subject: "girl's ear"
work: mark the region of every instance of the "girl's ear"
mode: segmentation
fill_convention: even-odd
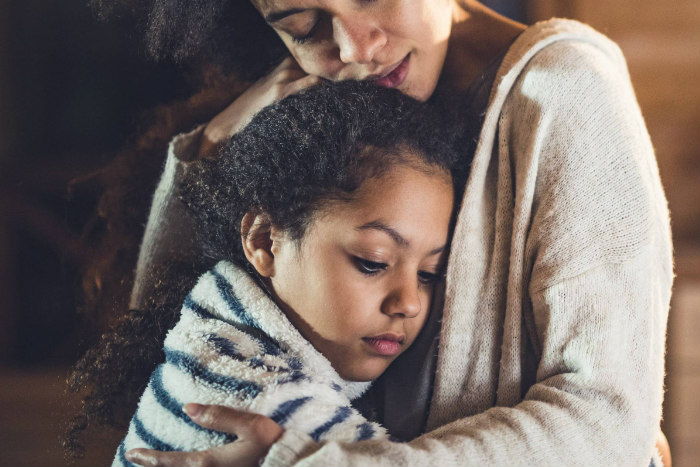
[[[273,230],[274,230],[267,216],[263,214],[256,214],[249,212],[243,216],[241,223],[241,238],[243,251],[248,261],[262,277],[270,277],[274,275]]]

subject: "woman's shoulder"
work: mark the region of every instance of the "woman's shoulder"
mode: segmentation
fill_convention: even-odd
[[[596,264],[619,263],[661,245],[662,251],[668,243],[668,215],[651,142],[635,96],[624,59],[617,45],[588,26],[570,20],[550,20],[527,29],[513,45],[516,51],[509,51],[510,62],[504,70],[493,99],[500,106],[492,109],[490,132],[509,142],[498,154],[511,160],[515,169],[516,191],[531,193],[531,197],[520,195],[520,203],[530,200],[535,208],[529,233],[530,248],[538,251],[539,269],[533,272],[533,278],[542,270],[550,271],[542,281],[552,282],[563,276],[571,276]]]
[[[578,98],[587,89],[606,87],[613,90],[632,89],[624,57],[619,47],[611,40],[589,26],[574,20],[552,19],[531,25],[514,41],[505,56],[497,75],[492,97],[492,101],[498,101],[499,94],[503,97],[515,91],[529,95],[531,99],[555,100],[561,102]],[[593,91],[599,94],[599,88]]]
[[[561,59],[565,59],[570,56],[588,55],[599,58],[605,57],[619,65],[624,65],[624,59],[621,51],[617,44],[607,37],[590,26],[575,20],[555,18],[539,22],[528,27],[520,34],[509,48],[504,59],[504,69],[514,68],[519,62],[524,66],[535,56]],[[592,48],[579,48],[584,44],[590,44]]]

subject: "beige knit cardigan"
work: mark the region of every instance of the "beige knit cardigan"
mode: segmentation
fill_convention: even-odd
[[[327,466],[452,465],[468,466],[567,465],[648,466],[655,453],[654,445],[660,421],[663,392],[665,330],[673,275],[669,216],[650,139],[634,95],[623,56],[615,44],[582,23],[552,19],[527,28],[511,46],[498,72],[460,210],[449,261],[436,383],[429,417],[430,432],[411,442],[368,441],[352,444],[314,442],[307,436],[289,429],[270,451],[263,465]]]

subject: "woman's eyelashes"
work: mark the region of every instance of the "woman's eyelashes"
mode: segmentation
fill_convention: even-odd
[[[316,22],[310,30],[305,34],[300,36],[294,35],[290,33],[290,36],[295,43],[300,44],[304,44],[310,41],[313,37],[315,33],[318,26],[318,22]]]
[[[302,45],[311,41],[318,34],[323,38],[327,36],[332,28],[331,24],[332,20],[330,16],[322,11],[319,10],[314,13],[315,20],[313,24],[308,30],[308,32],[300,34],[289,30],[284,31],[287,33],[294,43]],[[377,3],[379,0],[356,0],[356,3],[361,4],[370,4]],[[319,31],[322,27],[322,31]]]

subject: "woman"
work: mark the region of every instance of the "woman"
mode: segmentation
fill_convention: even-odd
[[[669,217],[651,146],[621,53],[610,41],[580,23],[553,20],[527,28],[495,14],[475,1],[409,0],[253,0],[254,6],[293,56],[249,89],[204,128],[174,141],[160,188],[164,201],[155,201],[139,261],[132,306],[147,296],[148,265],[157,262],[155,246],[165,224],[158,217],[179,166],[176,158],[206,157],[215,145],[245,124],[256,111],[277,99],[323,80],[368,79],[424,100],[436,93],[466,100],[463,105],[483,110],[483,125],[455,231],[448,267],[437,361],[417,358],[434,378],[431,395],[414,394],[420,413],[428,417],[424,435],[403,444],[386,441],[320,444],[293,430],[284,431],[269,419],[215,407],[185,406],[193,420],[204,427],[234,433],[246,441],[199,453],[162,453],[139,450],[130,452],[130,461],[145,465],[423,465],[545,465],[578,464],[646,465],[656,455],[654,445],[661,414],[664,338],[672,275]],[[158,4],[150,16],[165,25],[169,8]],[[197,51],[223,50],[225,42],[204,40]],[[168,36],[155,27],[151,43],[168,44]],[[384,393],[398,387],[388,379]]]

